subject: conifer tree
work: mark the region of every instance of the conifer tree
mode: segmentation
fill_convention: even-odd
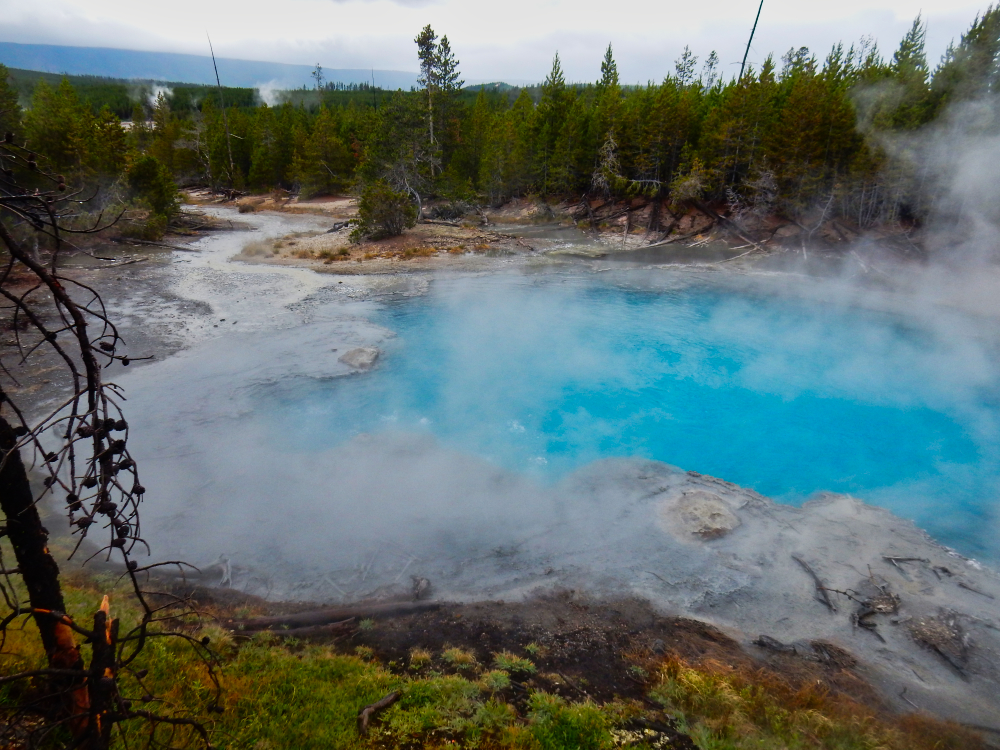
[[[452,50],[446,34],[438,44],[434,62],[434,77],[437,83],[437,94],[438,102],[436,115],[440,125],[437,129],[443,148],[442,161],[448,160],[459,138],[460,125],[458,116],[460,108],[458,98],[464,83],[460,76],[459,63]]]
[[[772,129],[768,151],[780,191],[785,196],[787,206],[796,210],[806,208],[825,185],[825,146],[828,127],[824,111],[827,89],[819,75],[798,74],[791,79],[786,101]]]
[[[713,50],[705,61],[701,78],[702,85],[706,89],[712,89],[715,85],[719,77],[718,72],[719,59],[717,53]]]
[[[707,111],[698,142],[698,152],[704,166],[708,187],[720,193],[727,188],[739,194],[745,181],[762,168],[767,158],[761,143],[771,134],[779,109],[779,87],[775,84],[773,59],[767,58],[759,75],[750,65],[739,80],[732,81],[720,94],[715,106]]]
[[[634,164],[638,168],[635,176],[644,179],[655,180],[662,184],[669,184],[680,164],[682,149],[695,139],[699,122],[700,92],[693,87],[682,86],[677,79],[669,78],[649,93],[651,99],[649,109],[633,119],[639,122],[639,142],[635,150],[639,152],[635,158],[628,158],[629,148],[626,141],[622,149],[626,163]]]
[[[550,188],[550,175],[552,156],[556,146],[557,140],[565,122],[568,99],[565,80],[558,52],[555,53],[551,70],[542,86],[541,98],[536,112],[537,152],[540,162],[539,166],[542,192],[547,194]]]
[[[451,161],[457,173],[474,182],[479,178],[482,159],[488,142],[498,126],[494,111],[489,102],[485,90],[481,87],[462,131],[462,138]]]
[[[180,125],[172,113],[166,95],[161,90],[158,94],[153,107],[152,117],[153,127],[150,137],[149,152],[165,167],[173,173],[176,169],[174,157],[175,153],[175,146],[180,134]]]
[[[682,55],[675,62],[675,77],[681,86],[686,86],[691,85],[694,81],[696,67],[698,58],[691,52],[689,46],[685,45]]]
[[[6,66],[0,63],[0,136],[10,132],[18,141],[22,134],[22,114],[18,99],[17,90],[10,84],[10,75]]]
[[[437,77],[438,67],[437,35],[428,23],[414,40],[417,45],[420,70],[418,81],[425,87],[427,100],[427,116],[429,139],[431,146],[435,145],[434,124],[434,96],[439,84]]]
[[[918,127],[926,122],[930,102],[927,87],[929,75],[925,51],[926,25],[919,14],[894,54],[888,70],[899,89],[898,103],[887,111],[884,122],[888,126],[894,128],[912,129]]]
[[[893,74],[902,81],[909,81],[926,82],[928,74],[925,51],[926,25],[919,14],[913,22],[910,29],[904,37],[893,56],[890,68]]]
[[[254,190],[270,190],[278,185],[275,175],[277,168],[275,157],[273,125],[273,110],[265,104],[261,108],[254,119],[252,130],[251,159],[247,177],[248,185]]]
[[[361,176],[366,186],[384,179],[394,190],[404,192],[411,196],[417,206],[418,216],[422,214],[422,204],[432,186],[433,176],[439,172],[438,148],[427,143],[422,134],[420,101],[401,92],[395,94],[386,106],[379,110],[377,122],[365,144]]]
[[[990,5],[984,13],[978,15],[967,32],[961,36],[958,45],[951,43],[933,77],[931,87],[934,112],[939,113],[951,102],[968,100],[997,92],[1000,87],[1000,6]]]
[[[305,142],[303,151],[296,160],[296,175],[301,184],[302,195],[308,197],[321,194],[334,194],[346,188],[350,182],[354,167],[354,161],[350,152],[340,137],[338,123],[333,113],[327,107],[322,107],[312,126],[312,130]]]
[[[610,88],[619,86],[619,78],[617,65],[614,59],[612,45],[609,43],[601,65],[601,78],[598,84],[598,90],[602,92]]]
[[[584,191],[589,181],[590,171],[588,161],[588,138],[590,127],[590,110],[585,98],[577,93],[575,89],[569,89],[567,93],[566,114],[563,124],[557,136],[552,155],[551,178],[551,191],[560,194],[578,193]]]
[[[87,166],[92,116],[89,110],[81,104],[77,93],[67,78],[63,78],[58,87],[53,90],[43,79],[36,84],[31,107],[24,117],[24,128],[29,147],[47,155],[54,171],[80,174]]]
[[[537,115],[535,107],[527,91],[523,88],[508,114],[507,144],[509,148],[503,183],[507,196],[518,196],[526,193],[538,183],[539,163],[539,149],[535,139],[535,120]]]
[[[100,175],[108,181],[121,174],[126,166],[128,154],[128,145],[127,136],[118,117],[105,105],[95,118],[93,132],[89,149],[91,166]]]
[[[461,80],[458,68],[459,63],[452,50],[447,35],[444,35],[438,46],[434,62],[436,83],[441,92],[446,95],[452,95],[460,91],[465,82]]]
[[[132,109],[130,121],[130,127],[128,133],[130,145],[134,150],[144,151],[149,145],[152,135],[152,131],[147,122],[147,113],[141,102],[136,102]]]
[[[816,73],[816,59],[807,46],[796,49],[792,47],[782,58],[782,68],[779,79],[784,82],[791,82],[795,78],[801,76],[810,76]]]
[[[621,113],[622,97],[617,66],[614,59],[612,45],[609,43],[601,65],[601,78],[594,87],[595,93],[586,143],[582,144],[582,148],[590,151],[595,161],[592,169],[597,167],[598,151],[606,142]]]

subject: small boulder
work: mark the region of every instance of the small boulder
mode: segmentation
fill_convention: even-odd
[[[702,490],[695,490],[683,493],[680,498],[666,502],[660,508],[661,520],[670,532],[681,538],[688,538],[692,536],[705,540],[717,539],[729,533],[741,525],[740,519],[723,499],[716,494]]]
[[[360,347],[348,351],[339,357],[338,361],[358,370],[367,370],[373,367],[380,355],[380,350],[375,347]]]

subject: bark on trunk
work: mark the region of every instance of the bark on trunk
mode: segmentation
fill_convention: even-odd
[[[429,82],[427,87],[428,95],[428,111],[429,133],[429,143],[433,146],[435,142],[434,133],[433,105],[432,92],[430,84]]]
[[[106,595],[101,607],[94,617],[93,655],[88,682],[90,705],[90,719],[86,738],[82,745],[83,750],[107,750],[110,746],[113,723],[109,715],[114,711],[115,700],[117,696],[115,662],[115,647],[117,639],[118,620],[109,620],[109,601]]]
[[[16,446],[17,439],[9,423],[0,416],[0,507],[6,519],[6,528],[29,599],[50,668],[84,670],[84,664],[72,630],[65,622],[65,606],[60,586],[58,566],[47,548],[48,533],[42,524],[36,507],[26,471]],[[74,682],[73,678],[55,678],[59,683],[55,691],[66,695],[65,709],[69,716],[84,716],[71,723],[78,732],[84,725],[88,707],[87,694],[81,679]]]

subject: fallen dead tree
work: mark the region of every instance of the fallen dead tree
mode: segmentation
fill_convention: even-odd
[[[454,227],[459,227],[462,225],[457,222],[438,219],[431,219],[426,218],[419,220],[420,224],[436,225]]]
[[[659,242],[643,246],[641,249],[650,249],[662,247],[696,237],[697,236],[709,231],[712,229],[712,225],[709,226],[700,230],[682,235],[678,235]]]
[[[279,638],[303,640],[317,638],[327,639],[331,638],[336,639],[354,633],[357,629],[355,617],[346,620],[322,625],[294,628],[260,630],[247,632],[256,634],[257,633],[268,632]]]
[[[700,201],[696,200],[691,200],[692,205],[704,214],[734,234],[748,244],[753,246],[754,250],[764,250],[757,242],[746,235],[733,221],[722,216]]]
[[[809,564],[801,557],[797,555],[792,555],[792,559],[799,564],[812,579],[814,583],[817,594],[817,600],[823,604],[832,612],[838,612],[828,593],[829,589]]]
[[[362,604],[343,607],[322,609],[293,614],[259,618],[242,621],[231,620],[226,623],[227,627],[235,631],[247,631],[282,630],[285,635],[296,629],[321,626],[374,616],[397,616],[439,609],[442,605],[436,602],[391,602],[387,603]]]

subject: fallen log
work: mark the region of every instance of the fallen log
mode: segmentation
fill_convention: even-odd
[[[351,633],[356,629],[354,617],[343,621],[322,625],[307,627],[283,629],[276,629],[264,631],[252,631],[255,632],[269,632],[280,638],[288,638],[305,639],[346,635]]]
[[[645,208],[645,206],[637,207],[633,207],[629,206],[629,207],[615,211],[608,215],[603,217],[596,217],[598,221],[607,222],[625,215],[630,216],[632,212]]]
[[[732,221],[722,216],[700,201],[694,199],[690,202],[701,212],[730,231],[738,237],[753,246],[755,250],[764,250],[757,242],[750,238]]]
[[[793,645],[785,644],[769,636],[761,634],[757,639],[752,641],[753,644],[763,649],[781,653],[786,653],[797,654],[797,648]]]
[[[398,701],[401,696],[400,691],[395,691],[390,693],[378,701],[369,705],[362,709],[358,716],[358,727],[359,733],[363,736],[366,736],[371,719]]]
[[[683,235],[674,236],[662,241],[643,246],[639,249],[649,249],[661,247],[695,237],[711,230],[712,225],[701,230]]]
[[[192,248],[170,244],[131,238],[127,239],[119,238],[112,238],[111,241],[117,244],[122,244],[134,246],[148,246],[187,252],[199,252],[199,250]]]
[[[359,619],[372,616],[395,616],[439,609],[442,604],[435,602],[390,602],[392,603],[364,604],[310,611],[294,614],[267,617],[241,621],[230,620],[225,625],[235,631],[251,631],[285,629],[291,629],[330,624],[355,618]]]
[[[567,675],[564,672],[558,671],[555,673],[560,677],[571,687],[586,698],[589,694],[583,689],[573,680]]]
[[[454,227],[458,227],[462,226],[459,223],[451,221],[430,219],[422,219],[417,223],[425,224],[438,225]]]
[[[819,577],[815,572],[802,558],[797,555],[793,555],[792,559],[796,561],[813,579],[818,596],[818,600],[826,606],[832,613],[837,611],[828,594],[827,588]]]
[[[959,587],[989,599],[995,600],[995,596],[991,595],[963,582],[959,582],[958,585]]]

